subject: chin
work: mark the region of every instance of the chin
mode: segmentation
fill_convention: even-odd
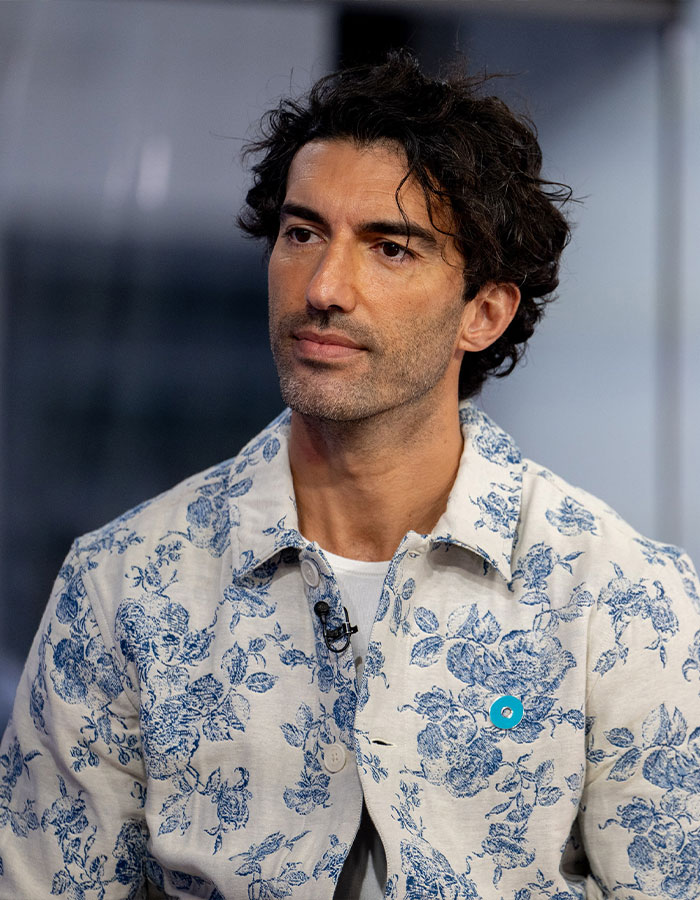
[[[352,422],[372,417],[383,410],[376,397],[362,397],[354,396],[345,391],[339,393],[314,390],[296,383],[286,383],[283,379],[280,386],[283,401],[295,412],[301,415],[333,422]]]

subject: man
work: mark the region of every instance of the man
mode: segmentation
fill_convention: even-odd
[[[237,456],[76,542],[62,570],[26,668],[0,760],[0,897],[138,898],[477,898],[696,898],[700,892],[700,603],[695,570],[681,551],[643,539],[598,501],[521,457],[513,441],[469,401],[489,373],[512,369],[552,290],[569,229],[557,205],[565,197],[540,178],[540,151],[531,129],[465,77],[431,81],[406,54],[378,66],[323,78],[304,101],[284,101],[268,116],[242,227],[269,242],[270,337],[287,410]]]

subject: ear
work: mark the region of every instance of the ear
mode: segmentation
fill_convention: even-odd
[[[495,283],[489,282],[481,288],[474,298],[465,305],[462,321],[462,327],[457,348],[467,352],[477,352],[483,350],[495,342],[504,332],[516,314],[520,300],[520,289],[513,283]]]

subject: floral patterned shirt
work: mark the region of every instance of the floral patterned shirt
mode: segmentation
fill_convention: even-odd
[[[237,456],[76,541],[62,569],[28,661],[0,753],[0,896],[3,900],[172,898],[329,899],[359,824],[363,795],[387,852],[387,898],[522,900],[697,898],[700,894],[700,606],[697,576],[683,552],[642,538],[599,501],[522,458],[513,441],[472,404],[460,407],[466,446],[448,505],[432,534],[407,533],[394,555],[384,585],[359,688],[351,652],[329,652],[313,605],[322,599],[329,603],[331,624],[342,617],[338,587],[323,553],[299,534],[287,450],[290,415],[286,411]]]

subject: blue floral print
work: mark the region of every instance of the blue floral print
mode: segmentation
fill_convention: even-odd
[[[280,832],[270,833],[260,844],[250,846],[249,850],[230,857],[231,861],[242,860],[236,867],[236,875],[251,876],[247,895],[252,900],[275,900],[293,895],[295,888],[306,883],[310,878],[303,870],[299,861],[285,861],[280,871],[268,877],[263,877],[264,868],[267,868],[269,858],[277,854],[282,849],[294,853],[294,845],[308,833],[304,832],[288,839]]]
[[[639,544],[644,556],[651,565],[664,566],[668,563],[672,564],[682,577],[682,581],[688,597],[693,601],[696,609],[700,614],[700,596],[698,592],[697,577],[691,563],[683,551],[674,546],[655,543],[643,538],[638,537],[634,540]]]
[[[519,513],[518,504],[518,491],[516,487],[510,488],[506,485],[493,485],[498,490],[491,490],[488,495],[471,499],[479,508],[481,515],[475,524],[477,528],[485,527],[506,537],[511,533]]]
[[[523,458],[511,438],[470,402],[460,408],[465,450],[447,508],[431,534],[407,533],[389,565],[360,676],[350,653],[330,652],[313,606],[323,599],[332,624],[343,620],[343,599],[325,553],[299,533],[287,450],[291,414],[286,411],[236,456],[76,542],[59,576],[25,671],[0,755],[0,898],[63,896],[71,900],[142,900],[147,896],[217,900],[332,900],[365,800],[387,851],[387,900],[575,900],[604,897],[690,900],[700,896],[700,598],[695,570],[682,550],[642,538],[600,502]],[[510,728],[496,727],[488,711],[507,696],[522,704],[523,718]]]
[[[7,748],[7,752],[0,756],[0,765],[3,771],[0,781],[0,829],[9,826],[13,834],[18,837],[26,837],[28,832],[39,828],[39,820],[34,809],[34,802],[30,799],[25,800],[22,809],[12,807],[13,791],[20,776],[29,774],[28,763],[40,753],[37,749],[23,755],[19,742],[15,737]]]
[[[560,534],[568,536],[577,536],[587,531],[596,535],[596,523],[594,514],[585,508],[583,504],[572,497],[566,496],[556,510],[547,510],[545,514],[548,521],[555,526]]]
[[[645,649],[658,650],[660,662],[665,666],[667,657],[666,642],[678,632],[678,620],[663,586],[659,580],[653,583],[653,597],[644,581],[633,582],[625,576],[619,565],[613,564],[615,576],[601,592],[599,599],[600,605],[607,607],[614,627],[615,643],[614,647],[602,654],[594,670],[604,675],[619,661],[626,662],[628,649],[622,638],[633,618],[648,619],[656,633],[656,640]]]
[[[628,833],[627,855],[635,878],[627,885],[651,897],[689,898],[696,896],[700,869],[700,829],[697,825],[700,749],[700,727],[689,733],[685,718],[676,706],[671,714],[664,703],[645,718],[637,735],[628,728],[614,729],[606,733],[607,742],[615,748],[609,755],[615,762],[607,776],[607,780],[628,781],[640,772],[642,779],[663,790],[658,802],[648,797],[635,796],[631,802],[619,805],[614,816],[601,825],[602,830],[614,825]]]

